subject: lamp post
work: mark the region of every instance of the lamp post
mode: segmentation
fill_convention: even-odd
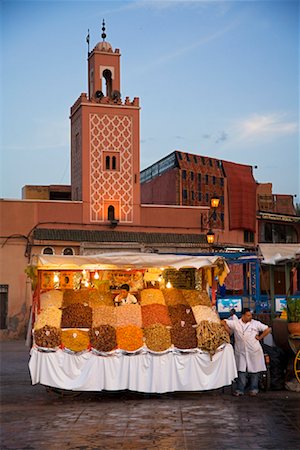
[[[211,219],[214,214],[215,214],[216,210],[218,207],[220,202],[220,198],[214,195],[211,199],[211,207],[212,211],[209,216],[208,220],[209,226],[209,230],[206,235],[207,243],[211,245],[214,243],[215,238],[215,234],[211,228]]]

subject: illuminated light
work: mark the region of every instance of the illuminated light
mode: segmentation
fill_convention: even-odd
[[[161,281],[162,283],[163,279],[161,275],[159,275],[158,280],[160,283]]]
[[[162,271],[163,273],[164,269],[163,266],[162,268],[161,266],[160,271]]]
[[[218,208],[220,202],[220,198],[214,195],[211,199],[211,207],[215,209]]]
[[[215,239],[215,235],[213,231],[211,230],[210,229],[206,235],[206,237],[208,244],[213,244]]]
[[[60,279],[59,281],[59,276],[56,274],[55,273],[53,279],[54,283],[59,283]]]
[[[85,287],[89,287],[89,282],[87,281],[85,281],[84,285]]]
[[[99,274],[97,270],[94,275],[94,279],[99,279]]]
[[[86,274],[86,270],[84,270],[86,269],[82,270],[82,275],[85,276]]]
[[[166,285],[166,288],[172,288],[172,285],[170,281],[168,281]]]

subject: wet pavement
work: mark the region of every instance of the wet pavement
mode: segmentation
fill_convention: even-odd
[[[231,395],[231,387],[208,392],[178,393],[158,395],[148,395],[129,392],[97,393],[82,393],[72,397],[69,393],[55,392],[40,385],[32,386],[28,368],[29,351],[22,342],[1,342],[1,450],[13,449],[24,450],[47,450],[150,449],[208,449],[273,449],[278,450],[289,449],[293,450],[300,449],[300,393],[283,390],[260,393],[256,399],[248,396],[236,398]]]

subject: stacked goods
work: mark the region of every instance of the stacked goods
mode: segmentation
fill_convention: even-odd
[[[230,339],[228,334],[225,330],[223,326],[219,323],[212,322],[207,320],[203,320],[197,328],[198,347],[203,350],[207,351],[212,355],[215,353],[219,346],[225,343],[229,343]]]
[[[181,291],[183,295],[186,302],[191,306],[201,305],[206,306],[210,306],[211,304],[209,297],[206,291],[190,290],[182,289]]]
[[[171,331],[171,337],[172,343],[176,348],[181,349],[192,349],[197,348],[198,344],[196,332],[195,328],[189,324],[176,323],[172,326]]]
[[[95,289],[80,289],[78,290],[65,290],[63,294],[63,308],[67,307],[72,304],[76,303],[80,303],[85,305],[94,306],[99,305],[101,304],[99,291]]]
[[[45,326],[39,329],[34,332],[34,341],[37,346],[47,348],[54,348],[59,346],[61,342],[61,330],[58,328],[46,325]]]
[[[183,295],[180,289],[172,288],[165,288],[167,289],[163,289],[162,291],[165,301],[168,306],[171,306],[179,304],[187,304],[187,301],[185,300]]]
[[[93,307],[99,305],[114,306],[114,303],[112,294],[109,292],[105,292],[107,293],[100,293],[97,302],[89,302],[89,305]]]
[[[60,328],[61,325],[62,311],[56,307],[52,306],[50,306],[40,311],[42,312],[38,314],[34,327],[35,331],[42,328],[46,325],[57,328]]]
[[[116,332],[114,327],[109,325],[101,325],[98,327],[94,327],[89,331],[90,341],[91,346],[97,350],[103,352],[109,352],[113,350],[117,347]]]
[[[216,323],[220,323],[220,319],[217,313],[211,309],[211,307],[199,305],[197,305],[193,307],[192,308],[197,324],[200,324],[203,320],[212,322]]]
[[[161,304],[165,305],[166,303],[162,292],[158,289],[154,289],[148,288],[150,289],[145,289],[141,291],[141,306],[151,304],[157,303],[155,304]]]
[[[61,324],[61,328],[90,328],[92,325],[92,309],[88,306],[82,305],[84,304],[74,303],[63,309]]]
[[[159,323],[166,326],[171,325],[171,323],[169,315],[167,306],[160,304],[148,304],[150,305],[145,305],[141,307],[142,311],[142,323],[144,328],[150,326],[154,324]]]
[[[146,345],[148,349],[156,352],[161,352],[166,350],[171,347],[171,335],[169,329],[165,326],[157,323],[144,328],[144,336]]]
[[[118,326],[117,325],[117,313],[116,315],[117,310],[118,309],[113,306],[109,306],[103,305],[104,306],[100,306],[93,308],[93,327],[97,327],[101,325],[110,325],[114,327]]]
[[[63,297],[63,291],[57,290],[51,290],[45,292],[40,295],[40,309],[44,309],[48,307],[53,306],[59,309],[62,305]]]
[[[87,331],[77,330],[62,330],[61,335],[61,340],[64,347],[75,352],[80,352],[87,349],[89,345],[89,335]]]
[[[184,304],[177,304],[179,305],[169,306],[168,308],[171,321],[172,325],[183,322],[187,324],[192,325],[196,324],[196,321],[191,307]]]
[[[117,327],[116,332],[117,344],[120,349],[131,352],[140,349],[143,345],[143,333],[141,328],[131,325],[126,325],[128,326]]]
[[[129,325],[134,325],[141,328],[142,326],[142,320],[141,307],[140,305],[132,304],[125,304],[120,307],[116,308],[117,327]]]

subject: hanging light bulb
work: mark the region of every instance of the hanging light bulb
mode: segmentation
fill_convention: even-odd
[[[89,282],[87,281],[85,281],[84,284],[85,287],[89,287]]]
[[[99,279],[99,274],[97,270],[94,275],[94,279]]]
[[[172,286],[171,282],[169,280],[166,285],[166,288],[171,288]]]
[[[84,268],[82,271],[82,274],[85,278],[86,274],[86,270]]]
[[[158,280],[160,282],[164,281],[163,280],[162,275],[159,275]]]
[[[55,273],[53,279],[54,283],[59,283],[59,277],[57,273]]]

